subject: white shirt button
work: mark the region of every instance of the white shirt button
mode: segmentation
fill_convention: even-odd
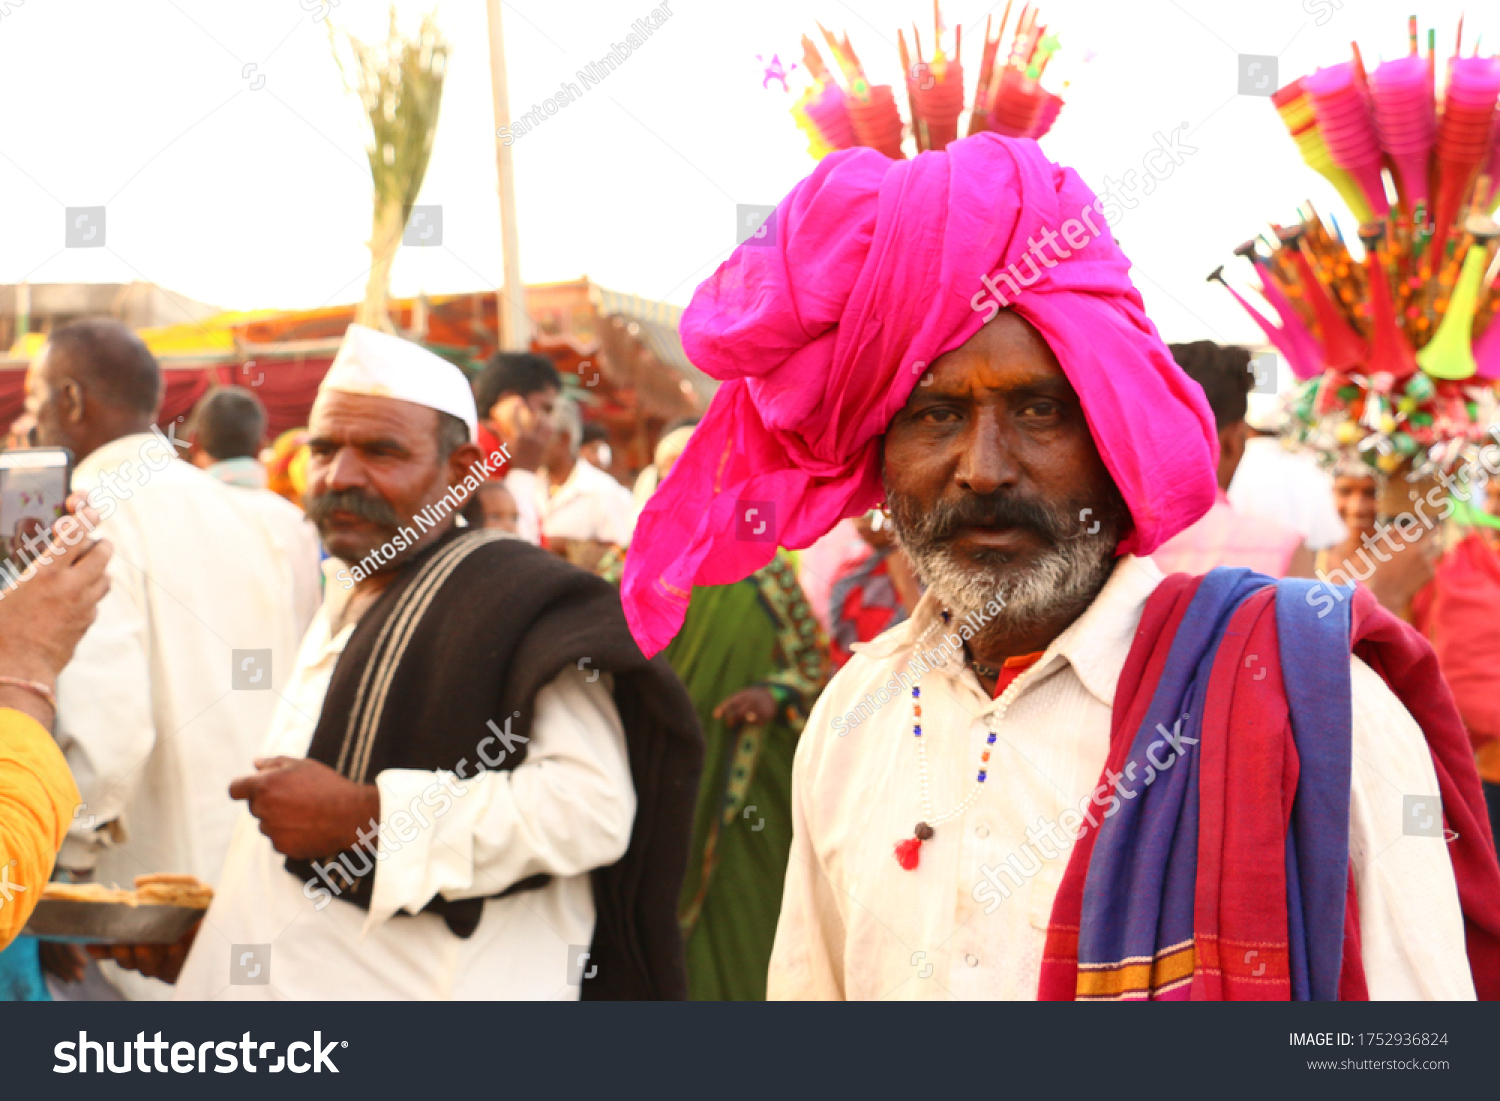
[[[971,967],[977,967],[979,962],[978,957],[972,954],[965,955],[965,963]]]
[[[988,827],[984,825],[979,825],[976,829],[976,833],[978,837],[983,838],[987,837],[990,832]]]

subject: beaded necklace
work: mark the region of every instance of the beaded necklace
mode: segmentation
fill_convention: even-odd
[[[898,863],[904,870],[913,870],[918,866],[921,844],[935,836],[935,826],[961,815],[976,799],[987,777],[991,748],[997,740],[996,728],[1026,679],[1024,671],[1002,691],[995,709],[984,719],[987,730],[986,742],[980,756],[975,783],[963,800],[941,815],[933,815],[926,748],[921,722],[920,685],[913,685],[911,692],[913,703],[913,719],[912,732],[917,744],[919,766],[920,804],[923,817],[914,827],[913,836],[897,843],[894,851]],[[917,641],[918,650],[939,621],[935,620]],[[946,625],[952,617],[945,609],[941,614],[941,622]]]

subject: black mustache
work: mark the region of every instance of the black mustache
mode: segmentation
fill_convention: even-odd
[[[347,489],[333,490],[317,495],[308,495],[304,501],[307,517],[320,527],[334,511],[348,512],[362,519],[387,528],[400,527],[400,520],[391,505],[380,497],[352,487]]]
[[[927,538],[934,541],[949,541],[961,530],[968,528],[1009,528],[1032,532],[1050,542],[1059,542],[1064,536],[1065,519],[1057,515],[1055,511],[1033,500],[1013,496],[992,494],[985,496],[965,496],[956,500],[940,501],[929,511],[923,524]]]

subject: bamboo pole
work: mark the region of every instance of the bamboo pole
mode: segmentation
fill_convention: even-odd
[[[487,0],[491,78],[495,123],[498,184],[504,265],[504,283],[497,293],[497,312],[500,349],[510,351],[529,351],[532,333],[526,306],[526,292],[520,274],[518,228],[515,199],[513,163],[510,147],[498,136],[501,130],[508,130],[510,122],[507,81],[500,0]]]

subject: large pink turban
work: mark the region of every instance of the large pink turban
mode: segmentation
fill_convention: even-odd
[[[680,323],[689,359],[723,384],[681,458],[650,501],[636,529],[627,560],[622,596],[631,630],[647,655],[661,650],[681,626],[693,585],[734,583],[770,562],[777,546],[808,547],[840,519],[872,508],[883,497],[876,444],[931,362],[970,339],[998,309],[995,292],[1042,334],[1077,393],[1102,458],[1128,505],[1134,523],[1119,552],[1145,554],[1204,514],[1216,497],[1217,433],[1202,390],[1177,367],[1147,316],[1091,191],[1072,170],[1049,163],[1035,142],[983,133],[901,162],[864,147],[831,154],[779,204],[766,236],[745,241],[697,290]]]

